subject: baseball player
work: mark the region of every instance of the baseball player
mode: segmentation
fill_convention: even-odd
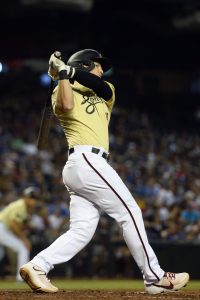
[[[50,65],[49,74],[54,80],[59,79],[58,84],[52,96],[52,104],[55,115],[59,120],[65,134],[69,147],[69,156],[63,171],[63,182],[71,194],[70,207],[70,229],[53,242],[50,246],[38,254],[28,263],[22,266],[20,270],[21,275],[33,291],[52,292],[57,292],[58,288],[51,284],[47,277],[48,272],[56,265],[68,261],[87,245],[94,235],[100,216],[101,209],[115,219],[123,231],[124,239],[143,276],[145,289],[148,293],[153,294],[178,290],[187,284],[189,277],[189,273],[177,273],[165,272],[160,266],[157,258],[147,239],[141,211],[135,200],[116,172],[109,163],[109,135],[108,128],[111,114],[115,99],[115,90],[114,85],[102,79],[103,73],[111,67],[109,60],[101,55],[98,51],[91,49],[84,49],[73,54],[69,59],[66,65],[52,54],[50,58]]]
[[[26,235],[24,230],[25,224],[28,220],[28,216],[34,213],[35,209],[39,203],[39,198],[40,192],[38,188],[31,186],[24,190],[22,197],[17,200],[12,202],[0,211],[0,245],[4,246],[12,250],[17,253],[17,268],[16,281],[23,281],[19,273],[19,267],[23,264],[27,263],[29,261],[30,257],[31,243]]]

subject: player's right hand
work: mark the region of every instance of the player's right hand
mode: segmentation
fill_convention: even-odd
[[[58,71],[54,69],[50,66],[49,65],[48,74],[53,80],[54,81],[58,80],[59,79],[58,72]]]

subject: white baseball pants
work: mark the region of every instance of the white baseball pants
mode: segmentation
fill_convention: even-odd
[[[156,282],[163,277],[164,272],[159,265],[157,258],[153,250],[149,244],[144,226],[141,210],[115,170],[109,165],[105,159],[101,157],[103,149],[97,154],[91,152],[91,147],[87,146],[77,146],[74,153],[70,155],[68,160],[63,170],[63,179],[64,183],[72,192],[70,206],[70,227],[68,231],[62,235],[47,248],[34,257],[31,262],[39,266],[47,273],[57,264],[69,261],[73,257],[82,249],[87,245],[94,235],[100,216],[99,209],[103,210],[111,217],[115,219],[122,228],[124,239],[143,276],[145,283],[149,283]]]
[[[24,264],[28,262],[30,258],[30,252],[25,246],[21,239],[20,239],[6,227],[4,223],[0,222],[0,245],[10,248],[12,250],[17,253],[17,265],[16,280],[18,281],[22,281],[22,279],[19,273],[19,268]]]

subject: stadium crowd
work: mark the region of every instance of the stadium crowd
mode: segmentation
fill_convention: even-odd
[[[200,243],[200,135],[196,126],[188,133],[184,127],[180,130],[172,129],[165,126],[154,126],[150,116],[146,113],[133,109],[121,107],[117,102],[111,121],[111,134],[110,139],[111,163],[127,185],[139,204],[142,210],[147,231],[150,241],[186,242]],[[39,186],[42,190],[46,211],[45,215],[34,215],[30,221],[30,235],[37,253],[39,247],[43,248],[49,244],[68,227],[68,212],[69,196],[61,178],[62,167],[67,158],[67,146],[62,137],[63,133],[55,117],[53,115],[47,149],[42,151],[37,150],[36,143],[42,108],[47,92],[45,88],[30,90],[31,82],[22,86],[18,84],[9,94],[3,93],[1,97],[0,128],[0,209],[16,199],[25,187],[32,185]],[[94,269],[107,264],[109,257],[105,247],[109,243],[117,243],[123,241],[120,229],[109,217],[103,215],[93,240],[99,243],[91,249]],[[127,275],[132,271],[128,268],[130,256],[126,247],[121,245],[115,253],[115,259],[123,262]],[[76,261],[76,268],[83,267],[85,257],[91,253],[83,250]]]

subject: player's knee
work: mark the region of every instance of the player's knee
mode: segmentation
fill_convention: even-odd
[[[96,229],[96,225],[89,223],[85,224],[74,224],[74,226],[72,225],[70,229],[72,235],[77,236],[77,238],[81,239],[85,241],[87,240],[87,241],[91,240],[94,234]]]
[[[119,217],[117,221],[122,227],[126,226],[130,221],[131,223],[136,219],[139,217],[140,219],[142,216],[142,212],[139,206],[134,206],[134,208],[129,208],[123,211]]]

